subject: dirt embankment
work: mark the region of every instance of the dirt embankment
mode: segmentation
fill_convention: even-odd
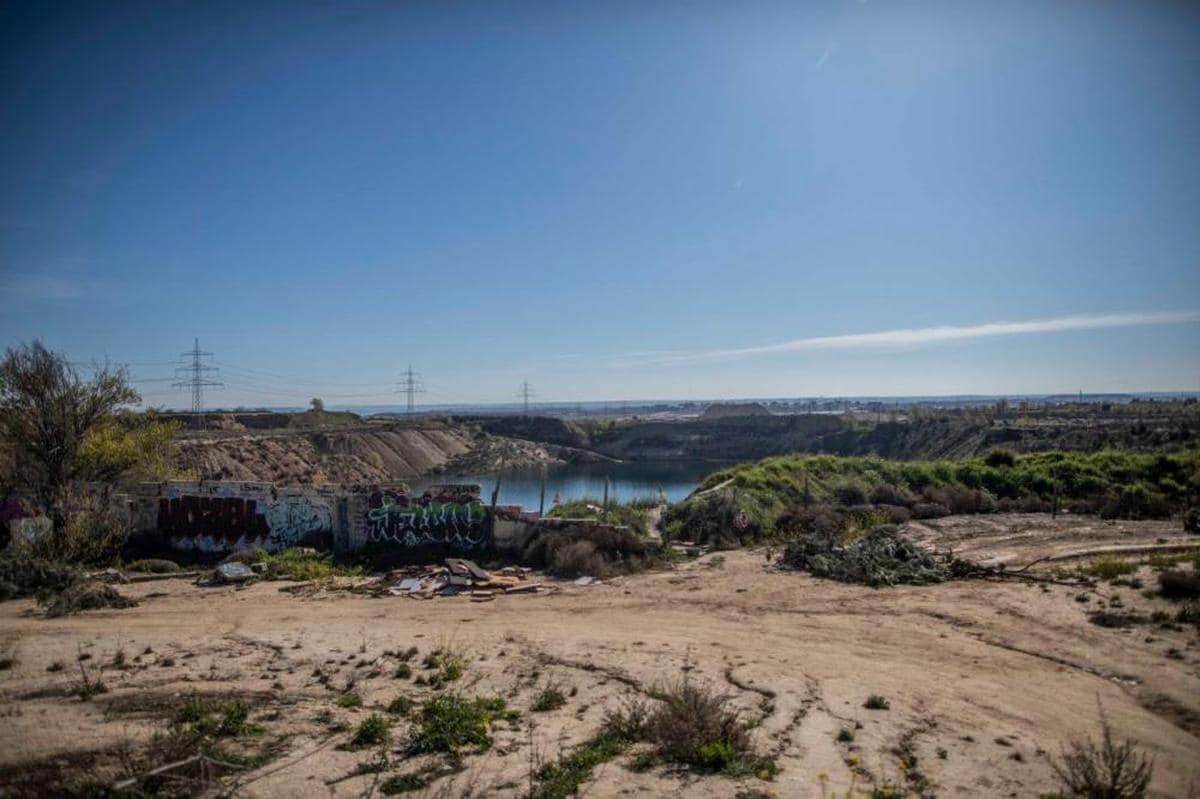
[[[873,787],[926,785],[937,796],[1039,796],[1059,790],[1050,762],[1068,740],[1099,736],[1101,708],[1117,734],[1155,758],[1151,799],[1189,796],[1200,778],[1195,754],[1200,746],[1199,648],[1193,626],[1144,622],[1114,629],[1088,621],[1101,605],[1141,615],[1174,613],[1177,606],[1125,584],[1070,585],[975,581],[879,589],[830,582],[775,568],[759,551],[720,552],[666,571],[623,578],[588,587],[540,576],[557,590],[478,603],[464,596],[425,601],[368,597],[306,584],[267,582],[243,588],[203,588],[181,578],[119,587],[141,605],[45,620],[29,599],[0,603],[0,645],[14,660],[0,680],[7,746],[0,748],[0,796],[43,796],[74,780],[107,783],[129,775],[128,756],[148,746],[174,708],[192,695],[242,698],[258,731],[228,742],[269,752],[270,763],[225,776],[227,790],[244,797],[361,796],[377,790],[381,780],[415,772],[429,758],[407,748],[421,707],[443,692],[502,698],[521,716],[493,727],[494,745],[484,753],[463,752],[462,772],[437,778],[423,796],[528,797],[531,771],[597,734],[608,711],[684,677],[721,692],[752,726],[753,745],[782,769],[771,783],[752,776],[732,778],[642,761],[636,748],[595,769],[582,788],[587,797],[676,795],[712,799],[770,793],[780,797],[869,796]],[[1045,517],[946,518],[925,530],[929,544],[942,547],[986,534],[989,553],[1023,564],[1069,541],[1072,552],[1110,544],[1114,536],[1132,545],[1153,545],[1164,533],[1159,523],[1058,523]],[[422,660],[437,647],[463,653],[463,673],[447,687],[432,686]],[[374,712],[390,719],[390,746],[354,748],[355,729]],[[531,709],[548,685],[560,688],[566,704],[551,711]],[[77,691],[84,669],[109,691],[82,702]],[[887,699],[887,710],[863,707],[872,693]],[[1134,576],[1150,587],[1156,576],[1144,565]],[[391,712],[398,700],[412,702],[411,713]],[[133,760],[135,774],[150,765]]]
[[[461,428],[433,427],[429,428],[396,428],[293,432],[279,431],[209,438],[185,438],[180,443],[180,464],[205,479],[274,481],[279,484],[380,482],[417,477],[439,470],[453,459],[471,452],[475,444],[471,433]]]
[[[980,455],[1000,446],[1019,453],[1053,450],[1094,451],[1107,448],[1140,451],[1180,451],[1200,446],[1200,416],[1186,405],[1177,413],[1143,419],[1125,414],[1106,415],[1099,409],[1090,415],[1052,417],[1016,415],[992,418],[984,414],[956,414],[877,422],[828,414],[749,415],[743,406],[712,406],[703,418],[684,420],[635,420],[616,423],[573,422],[541,417],[474,417],[472,421],[491,433],[590,450],[603,455],[624,460],[756,460],[768,456],[804,452],[844,455],[872,455],[900,459],[964,458]]]

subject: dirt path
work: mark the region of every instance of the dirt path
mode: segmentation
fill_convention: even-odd
[[[208,590],[177,580],[121,587],[143,601],[138,608],[46,620],[26,601],[0,603],[0,642],[15,654],[16,665],[0,675],[0,714],[5,715],[6,746],[0,749],[0,781],[11,795],[22,795],[22,774],[39,774],[37,788],[71,776],[71,764],[93,763],[96,773],[115,778],[113,750],[143,740],[162,726],[152,713],[127,713],[120,702],[148,705],[193,693],[251,695],[266,739],[283,738],[276,760],[239,778],[237,796],[363,795],[373,776],[344,777],[371,753],[341,750],[351,727],[401,694],[420,702],[434,691],[394,677],[396,650],[450,647],[470,653],[469,667],[455,687],[470,695],[500,695],[523,713],[520,721],[499,727],[489,753],[467,758],[465,773],[440,780],[426,795],[525,796],[531,760],[549,760],[592,735],[621,697],[688,676],[726,691],[755,727],[755,744],[783,768],[772,783],[679,772],[661,766],[635,774],[624,756],[596,770],[587,797],[678,794],[694,797],[731,797],[747,789],[769,790],[781,797],[823,796],[905,778],[896,752],[909,752],[941,796],[1034,796],[1057,789],[1048,760],[1070,738],[1097,734],[1100,705],[1119,734],[1137,739],[1156,759],[1153,796],[1184,797],[1200,780],[1200,652],[1194,627],[1106,629],[1087,622],[1086,611],[1119,595],[1125,610],[1169,609],[1132,588],[1104,585],[1089,593],[1066,587],[977,582],[875,590],[776,571],[759,551],[709,555],[673,571],[623,578],[590,588],[563,583],[556,592],[473,603],[462,597],[427,601],[367,598],[343,592],[283,592],[284,582]],[[111,690],[87,703],[69,695],[81,652]],[[567,706],[545,714],[528,712],[535,693],[552,682],[571,692]],[[351,681],[365,703],[362,709],[339,708],[334,700]],[[862,705],[870,693],[888,698],[890,710],[867,710]],[[118,649],[127,653],[127,668],[108,667]],[[1160,537],[1154,525],[1137,527],[1139,539]],[[842,729],[853,730],[853,742],[836,740]],[[68,666],[63,672],[46,671],[57,660]]]

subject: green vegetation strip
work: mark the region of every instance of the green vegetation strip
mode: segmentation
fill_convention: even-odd
[[[583,783],[589,780],[595,768],[623,753],[632,743],[626,739],[607,731],[595,736],[556,762],[543,765],[535,775],[536,784],[532,793],[533,799],[564,799],[575,794]]]

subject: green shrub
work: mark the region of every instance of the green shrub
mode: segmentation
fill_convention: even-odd
[[[354,566],[343,566],[334,563],[332,554],[321,553],[305,548],[290,548],[277,554],[265,553],[259,557],[259,561],[265,564],[264,575],[268,577],[288,577],[298,580],[314,580],[325,579],[337,576],[354,576],[362,573],[361,568]]]
[[[387,719],[379,714],[373,713],[359,724],[351,743],[355,746],[371,746],[385,743],[390,737],[389,725]]]
[[[511,717],[503,700],[478,698],[470,700],[456,694],[446,694],[432,698],[422,709],[411,739],[411,749],[415,752],[444,752],[453,753],[468,746],[482,751],[489,749],[492,742],[489,729],[492,722],[499,719]]]
[[[695,765],[704,770],[717,771],[724,771],[731,767],[739,758],[739,751],[731,744],[724,741],[713,741],[698,748],[695,757]]]
[[[602,732],[555,762],[543,765],[535,774],[535,785],[531,795],[532,799],[565,799],[576,794],[582,784],[588,780],[596,767],[618,756],[628,748],[630,741],[608,732]]]
[[[1091,562],[1084,570],[1085,573],[1098,579],[1107,580],[1112,580],[1118,577],[1134,573],[1138,568],[1136,564],[1125,561],[1113,556],[1105,556]]]
[[[37,557],[23,551],[8,551],[0,555],[0,600],[34,596],[40,594],[50,594],[60,592],[82,580],[82,572],[76,567],[68,563]]]

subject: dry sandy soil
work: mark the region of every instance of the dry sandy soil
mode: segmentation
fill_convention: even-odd
[[[906,747],[939,796],[1035,796],[1058,789],[1049,761],[1069,739],[1098,735],[1101,707],[1119,736],[1133,738],[1155,758],[1153,797],[1200,796],[1200,648],[1196,628],[1144,624],[1116,630],[1088,623],[1087,612],[1119,597],[1124,610],[1174,610],[1134,588],[976,581],[874,590],[776,570],[759,550],[707,555],[670,571],[621,578],[588,588],[559,582],[555,591],[476,603],[464,597],[427,600],[375,597],[284,582],[206,589],[181,578],[120,587],[141,605],[46,620],[29,600],[0,603],[0,643],[16,662],[0,675],[0,711],[6,729],[0,755],[0,795],[50,795],[74,781],[123,777],[121,754],[139,750],[183,697],[193,694],[245,697],[262,732],[245,745],[277,755],[267,766],[225,777],[223,791],[246,797],[364,796],[389,775],[413,771],[429,758],[402,759],[408,721],[395,719],[387,774],[345,777],[375,752],[345,749],[357,723],[401,695],[420,703],[434,692],[394,676],[398,652],[416,646],[415,675],[423,655],[441,646],[469,653],[469,667],[448,690],[505,698],[522,716],[495,726],[492,750],[465,758],[465,770],[410,796],[526,796],[531,763],[550,760],[592,735],[622,698],[686,677],[724,691],[755,727],[754,744],[782,768],[774,780],[732,779],[657,766],[641,774],[627,768],[637,748],[598,768],[584,791],[590,797],[652,795],[821,797],[906,780],[896,752]],[[927,541],[1023,564],[1043,555],[1114,546],[1171,546],[1187,540],[1167,523],[1117,523],[1016,515],[943,519],[914,531]],[[81,654],[91,677],[101,676],[111,691],[85,702],[73,695]],[[530,713],[533,696],[550,683],[570,694],[565,708]],[[361,709],[339,707],[335,700],[351,682],[364,701]],[[864,709],[869,694],[886,696],[890,710]],[[1155,574],[1145,565],[1137,576],[1151,586]],[[855,730],[852,743],[836,740],[842,729]],[[117,651],[126,653],[124,668],[112,665]]]

